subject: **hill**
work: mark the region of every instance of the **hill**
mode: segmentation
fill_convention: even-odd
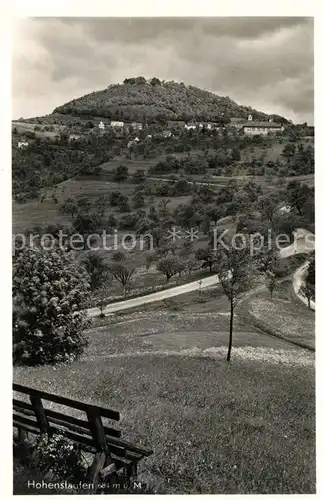
[[[177,83],[173,81],[160,81],[157,77],[147,81],[144,77],[124,79],[123,84],[114,84],[103,90],[91,93],[55,108],[54,113],[77,116],[98,116],[116,120],[149,122],[155,122],[171,120],[181,120],[188,121],[192,120],[213,121],[228,120],[232,117],[247,118],[247,114],[252,114],[256,120],[267,120],[269,115],[246,106],[241,106],[228,97],[222,97],[212,93],[184,83]],[[285,118],[272,114],[273,119],[283,122],[288,122]]]

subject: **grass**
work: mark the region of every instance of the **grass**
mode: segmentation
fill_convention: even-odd
[[[236,317],[232,363],[225,362],[228,333],[228,316],[215,313],[184,313],[159,310],[106,318],[100,321],[88,332],[91,342],[86,352],[79,361],[69,365],[14,369],[14,380],[33,387],[115,409],[121,412],[120,426],[125,438],[153,449],[155,454],[141,463],[139,471],[141,482],[147,484],[150,492],[163,493],[315,493],[315,424],[314,355],[283,341],[257,332]]]
[[[294,294],[290,281],[286,280],[278,285],[278,289],[274,293],[273,301],[270,299],[269,292],[264,290],[252,295],[247,302],[243,304],[243,309],[259,322],[274,331],[273,332],[293,341],[315,348],[315,315],[313,311],[308,309]]]

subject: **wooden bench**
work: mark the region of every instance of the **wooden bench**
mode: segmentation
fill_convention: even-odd
[[[89,469],[89,481],[96,486],[100,478],[109,478],[113,483],[117,472],[123,469],[128,478],[137,476],[137,464],[142,458],[152,455],[152,451],[136,445],[121,439],[121,431],[103,423],[103,419],[119,421],[120,417],[119,412],[48,393],[17,384],[13,384],[13,390],[25,399],[19,399],[13,398],[13,426],[18,429],[18,436],[20,440],[26,439],[28,433],[37,434],[46,434],[50,435],[62,431],[67,438],[80,445],[81,449],[94,454],[94,460]],[[86,413],[87,419],[77,418],[69,415],[64,412],[45,408],[43,404],[44,400]],[[25,401],[27,395],[29,400]]]

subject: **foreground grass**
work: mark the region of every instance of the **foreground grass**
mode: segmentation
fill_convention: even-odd
[[[250,333],[241,326],[241,337],[233,351],[232,364],[226,363],[225,330],[228,320],[225,316],[207,315],[204,326],[200,315],[182,317],[176,313],[167,321],[167,313],[154,316],[129,315],[128,321],[117,317],[91,333],[92,342],[81,360],[72,364],[52,367],[18,368],[13,372],[15,381],[56,393],[119,410],[122,418],[120,424],[124,437],[154,449],[154,455],[142,462],[139,472],[141,482],[147,484],[150,492],[165,493],[315,493],[315,412],[314,363],[313,354],[268,336],[260,336],[264,341],[257,347],[252,347]]]

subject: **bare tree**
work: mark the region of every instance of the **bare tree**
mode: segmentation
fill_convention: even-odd
[[[108,267],[110,272],[117,281],[122,285],[124,297],[126,297],[127,293],[127,289],[129,286],[133,275],[135,271],[135,269],[127,266],[126,264],[122,263],[115,263]]]
[[[269,271],[265,274],[267,274],[267,287],[270,293],[270,297],[272,301],[273,298],[273,293],[277,286],[277,278],[275,274],[273,272]]]
[[[250,255],[249,248],[238,249],[228,245],[224,245],[218,252],[217,257],[217,266],[219,273],[219,278],[224,292],[230,303],[230,315],[229,336],[229,340],[227,357],[227,361],[230,362],[233,334],[234,311],[239,301],[251,287],[253,283],[254,268],[251,256]]]

